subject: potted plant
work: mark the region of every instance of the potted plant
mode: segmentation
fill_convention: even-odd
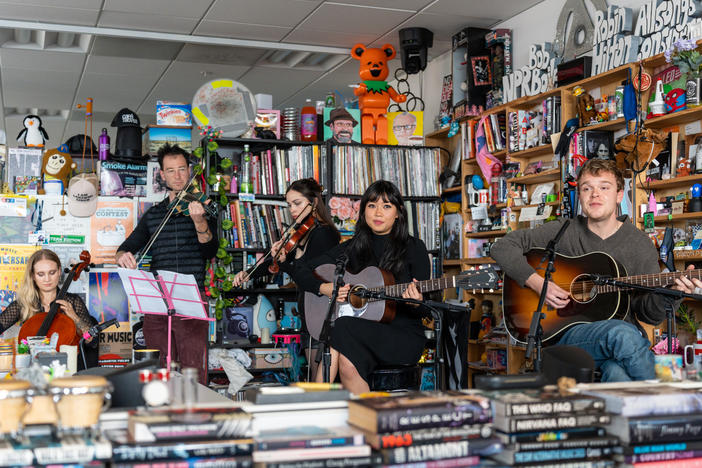
[[[672,44],[671,48],[665,51],[664,55],[667,63],[671,63],[678,67],[683,77],[686,77],[686,87],[685,91],[687,106],[695,107],[700,105],[700,96],[701,92],[700,85],[700,68],[702,65],[702,55],[698,52],[696,41],[688,39],[678,39]]]

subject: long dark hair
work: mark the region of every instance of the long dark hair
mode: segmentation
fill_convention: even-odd
[[[368,265],[373,260],[372,238],[373,232],[365,219],[365,210],[368,203],[380,200],[389,202],[397,208],[397,217],[389,235],[389,243],[381,258],[377,259],[379,267],[389,271],[397,277],[404,270],[409,236],[407,214],[402,197],[397,187],[391,182],[384,180],[378,180],[367,188],[361,199],[358,219],[354,235],[349,247],[347,254],[354,268],[359,269]]]
[[[286,191],[286,196],[289,191],[293,190],[303,195],[314,208],[314,213],[319,221],[332,229],[339,241],[340,239],[340,235],[330,215],[322,198],[323,187],[313,178],[298,179],[290,184]]]

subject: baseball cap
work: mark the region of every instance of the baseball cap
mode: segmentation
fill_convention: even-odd
[[[91,217],[96,211],[97,206],[98,180],[96,173],[80,173],[70,179],[67,192],[68,198],[68,210],[73,217]]]

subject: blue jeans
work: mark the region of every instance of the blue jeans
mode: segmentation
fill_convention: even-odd
[[[607,320],[590,323],[576,325],[565,332],[558,344],[576,346],[586,350],[593,358],[597,367],[602,373],[602,382],[608,382],[655,379],[653,352],[649,351],[650,343],[633,324],[619,320]]]

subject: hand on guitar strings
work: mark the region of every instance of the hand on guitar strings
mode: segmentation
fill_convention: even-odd
[[[420,300],[420,301],[424,299],[422,295],[419,291],[416,285],[417,281],[416,278],[413,278],[413,282],[406,288],[402,294],[402,297],[416,300]],[[410,304],[415,307],[419,304]]]
[[[685,275],[681,275],[680,277],[676,278],[675,283],[671,288],[690,294],[700,294],[702,287],[702,280],[695,278],[689,278]],[[686,270],[694,270],[694,265],[689,265]]]
[[[570,301],[570,293],[553,282],[550,282],[547,291],[545,302],[548,307],[559,309],[564,308]],[[543,286],[544,278],[534,272],[526,281],[525,285],[540,295]]]

